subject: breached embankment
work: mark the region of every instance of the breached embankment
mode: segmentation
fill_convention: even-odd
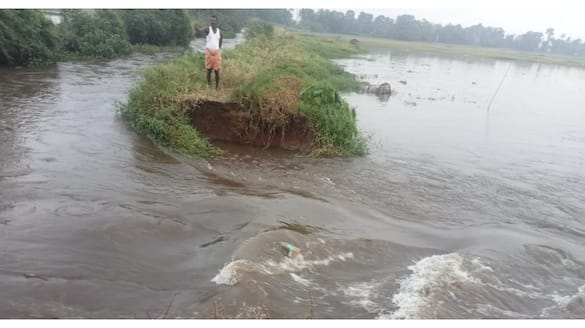
[[[285,125],[271,129],[269,123],[261,120],[256,122],[253,114],[238,103],[207,100],[193,105],[187,113],[193,127],[204,136],[213,141],[223,141],[265,147],[276,147],[291,151],[306,153],[313,150],[315,143],[315,135],[307,118],[298,116],[289,118]]]

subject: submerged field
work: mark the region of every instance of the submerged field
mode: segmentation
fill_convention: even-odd
[[[296,35],[281,30],[264,33],[259,33],[234,49],[223,52],[220,90],[211,89],[207,85],[203,54],[193,54],[182,57],[165,64],[149,68],[144,72],[142,80],[130,94],[128,103],[121,107],[122,116],[136,129],[144,133],[159,144],[184,154],[198,156],[209,156],[219,151],[190,123],[189,114],[202,104],[210,101],[223,103],[238,104],[246,114],[246,134],[263,134],[267,147],[274,138],[284,138],[292,121],[300,119],[305,120],[314,137],[310,151],[314,155],[362,155],[367,151],[365,139],[356,128],[355,111],[339,96],[338,91],[356,90],[360,86],[356,78],[331,61],[332,59],[348,57],[364,51],[346,42]]]
[[[355,38],[359,40],[360,47],[370,50],[377,50],[392,49],[399,50],[410,53],[418,53],[441,54],[455,56],[484,58],[530,62],[548,64],[585,67],[585,58],[580,57],[522,51],[499,48],[491,48],[451,44],[422,42],[404,41],[381,38],[323,33],[317,33],[302,31],[297,32],[303,37],[322,38],[326,38],[333,41],[343,43]]]

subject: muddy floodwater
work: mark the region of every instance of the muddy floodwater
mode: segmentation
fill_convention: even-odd
[[[395,93],[389,98],[359,93],[345,94],[345,99],[356,109],[360,127],[370,138],[370,155],[353,159],[312,159],[281,151],[221,144],[227,154],[208,160],[191,160],[171,154],[130,129],[120,118],[115,103],[124,101],[145,67],[165,60],[173,54],[141,55],[105,62],[69,62],[42,69],[0,69],[0,318],[203,318],[226,317],[253,318],[585,318],[585,70],[559,66],[384,51],[338,62],[370,84],[390,83]],[[301,250],[294,256],[287,257],[280,243],[290,243]]]

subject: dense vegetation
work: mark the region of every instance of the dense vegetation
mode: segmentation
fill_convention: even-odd
[[[133,51],[145,49],[145,45],[160,47],[186,47],[194,36],[192,24],[201,26],[208,24],[211,14],[217,14],[220,18],[220,24],[226,38],[232,37],[245,26],[250,19],[261,18],[285,24],[292,23],[291,13],[284,9],[262,9],[258,10],[224,9],[214,10],[200,9],[194,10],[172,9],[144,9],[112,10],[108,9],[88,10],[71,9],[59,11],[63,16],[62,23],[56,26],[44,16],[42,10],[24,9],[1,9],[0,14],[0,66],[22,66],[49,63],[68,58],[112,58],[127,55]]]
[[[222,89],[217,93],[208,89],[204,74],[192,74],[204,64],[204,54],[193,54],[179,58],[167,64],[152,67],[146,70],[139,85],[131,92],[128,103],[121,108],[122,116],[134,127],[160,144],[189,155],[204,156],[214,153],[214,148],[192,128],[185,114],[185,99],[204,99],[209,96],[240,103],[259,121],[270,124],[269,128],[284,127],[291,116],[300,115],[306,117],[317,135],[317,145],[313,155],[360,155],[366,153],[366,141],[356,128],[355,112],[339,96],[337,90],[356,89],[359,85],[356,78],[328,59],[350,56],[361,51],[347,43],[339,43],[329,39],[294,35],[259,24],[250,28],[254,33],[252,38],[232,50],[225,51],[223,55],[223,72]]]
[[[42,13],[36,10],[0,10],[0,66],[18,66],[30,64],[36,64],[54,61],[58,52],[59,44],[59,38],[56,28],[50,21],[46,20]]]
[[[103,9],[90,12],[79,10],[65,10],[63,23],[58,26],[63,36],[63,50],[66,55],[89,57],[111,58],[126,55],[132,52],[132,45],[177,46],[186,47],[193,36],[189,18],[184,10],[116,10]]]
[[[94,15],[80,10],[70,10],[65,16],[62,24],[58,25],[63,39],[62,48],[64,55],[83,57],[114,58],[118,56],[130,54],[132,48],[125,35],[125,27],[123,22],[117,14],[111,10],[99,10]]]
[[[148,44],[162,46],[187,46],[192,39],[193,35],[193,31],[190,24],[190,19],[185,10],[145,10],[131,9],[129,10],[123,10],[119,11],[121,17],[126,28],[129,42],[133,44]]]
[[[349,10],[344,13],[338,11],[301,9],[299,27],[316,32],[342,33],[347,34],[363,35],[409,41],[435,42],[490,47],[507,48],[526,51],[535,51],[567,55],[585,56],[585,43],[578,39],[574,40],[563,34],[559,38],[555,37],[555,30],[551,28],[547,29],[544,33],[531,31],[525,33],[521,35],[505,34],[504,29],[497,27],[490,27],[479,24],[463,28],[461,25],[449,25],[434,24],[425,20],[417,20],[413,15],[401,15],[394,19],[381,15],[375,17],[371,14],[362,12],[356,17],[355,11]]]
[[[183,10],[111,10],[107,9],[93,10],[62,10],[62,23],[56,26],[44,16],[43,11],[30,9],[2,9],[0,13],[0,66],[23,66],[49,63],[72,57],[111,58],[127,55],[136,49],[142,49],[144,45],[186,47],[193,36],[189,15]]]

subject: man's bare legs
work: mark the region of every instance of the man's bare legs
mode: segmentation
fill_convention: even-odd
[[[219,70],[214,70],[215,76],[215,86],[216,90],[218,90],[220,77],[219,72]],[[208,86],[211,87],[211,75],[212,69],[208,69],[207,72],[207,78]]]

